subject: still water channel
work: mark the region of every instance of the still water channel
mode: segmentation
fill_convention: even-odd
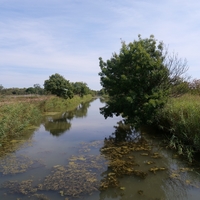
[[[38,129],[22,138],[18,138],[9,142],[13,150],[9,153],[5,152],[1,153],[0,162],[0,199],[5,200],[24,200],[28,199],[35,200],[71,200],[75,199],[96,200],[172,200],[196,200],[200,199],[200,170],[198,165],[192,166],[178,158],[173,152],[164,148],[159,145],[159,140],[152,138],[144,131],[141,133],[132,131],[129,127],[119,126],[120,117],[105,119],[99,112],[99,108],[105,105],[99,98],[94,101],[79,105],[74,111],[58,113],[49,113],[43,120]],[[117,143],[116,135],[127,132],[130,133],[127,142]]]

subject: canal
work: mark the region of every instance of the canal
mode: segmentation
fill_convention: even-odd
[[[105,105],[99,98],[94,101],[79,105],[74,111],[57,113],[47,113],[43,119],[39,127],[33,132],[28,132],[25,136],[9,141],[11,151],[0,153],[0,199],[5,200],[71,200],[75,199],[96,200],[194,200],[200,199],[200,165],[192,165],[178,157],[176,153],[160,145],[160,140],[153,136],[147,131],[136,132],[133,128],[127,125],[123,124],[121,117],[116,117],[105,119],[99,112],[99,108]]]

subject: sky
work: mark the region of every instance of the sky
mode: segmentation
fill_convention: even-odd
[[[156,40],[161,41],[167,46],[170,53],[177,53],[179,58],[187,59],[189,69],[186,73],[194,79],[200,79],[200,1],[196,0],[125,0],[50,0],[0,0],[0,84],[5,88],[10,88],[14,87],[23,88],[33,87],[34,84],[40,84],[42,88],[45,81],[53,74],[58,73],[71,82],[75,82],[79,81],[87,83],[90,89],[97,90],[101,89],[99,73],[100,72],[99,61],[99,57],[102,57],[104,61],[111,58],[114,52],[119,53],[121,46],[121,39],[127,43],[138,39],[139,33],[142,38],[146,38],[153,34]]]

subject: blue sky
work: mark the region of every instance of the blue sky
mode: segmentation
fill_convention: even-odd
[[[127,43],[137,40],[139,33],[144,38],[153,34],[158,41],[162,41],[168,46],[169,52],[176,52],[180,58],[187,58],[189,69],[187,73],[193,78],[200,79],[200,1],[194,0],[170,0],[166,1],[162,0],[99,0],[97,1],[91,0],[0,0],[0,83],[6,88],[15,87],[24,88],[31,87],[36,83],[43,86],[44,81],[48,79],[51,74],[58,73],[71,82],[81,81],[86,82],[91,89],[97,90],[101,89],[98,73],[100,71],[98,58],[101,57],[105,60],[111,58],[113,51],[118,53],[121,46],[121,42],[120,38]]]

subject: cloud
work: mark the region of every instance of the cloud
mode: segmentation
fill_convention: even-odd
[[[101,89],[98,75],[99,69],[98,58],[101,57],[105,60],[110,58],[113,52],[119,52],[121,45],[120,38],[128,43],[134,41],[139,33],[144,37],[148,37],[153,33],[156,39],[161,40],[168,46],[170,52],[177,52],[179,56],[187,59],[190,67],[188,72],[196,78],[200,78],[200,73],[198,67],[200,65],[199,56],[200,41],[198,39],[200,32],[200,2],[182,0],[157,1],[153,0],[149,1],[145,0],[137,1],[126,0],[122,1],[107,0],[93,1],[89,0],[81,1],[57,0],[42,1],[37,0],[33,2],[22,0],[17,1],[11,0],[9,1],[1,0],[0,17],[0,68],[2,72],[0,76],[1,85],[14,86],[19,85],[20,79],[12,76],[22,77],[24,87],[33,83],[38,75],[40,82],[45,78],[54,73],[59,73],[71,81],[75,80],[87,82],[92,89]],[[27,79],[23,76],[30,77]]]

